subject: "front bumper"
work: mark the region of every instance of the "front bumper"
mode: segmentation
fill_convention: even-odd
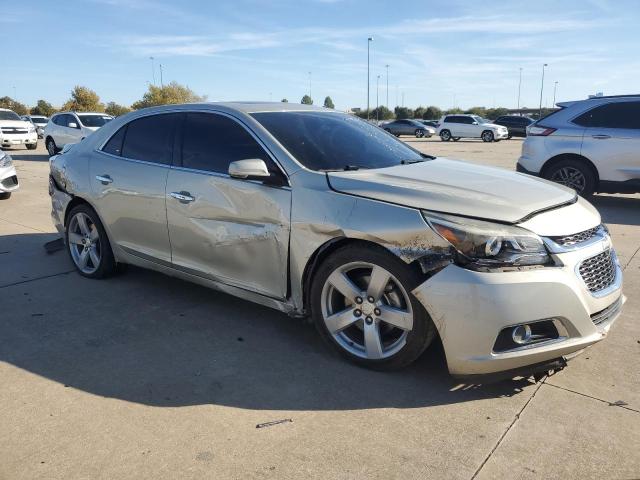
[[[625,298],[622,294],[622,271],[615,260],[616,275],[614,284],[597,296],[590,292],[574,268],[583,260],[603,251],[603,243],[597,243],[586,248],[556,255],[563,266],[546,267],[521,271],[499,272],[481,272],[468,270],[455,265],[448,266],[417,287],[413,293],[425,307],[438,329],[445,353],[450,373],[457,376],[484,375],[517,370],[564,358],[603,339],[619,315]],[[527,324],[546,319],[556,319],[564,330],[557,339],[496,353],[494,349],[499,332],[505,328],[521,324]],[[609,312],[603,321],[599,312]]]
[[[56,183],[52,177],[49,177],[49,194],[51,198],[52,206],[51,215],[53,223],[60,235],[65,236],[65,214],[68,206],[73,197],[61,189]]]
[[[502,139],[506,139],[509,137],[508,130],[506,131],[494,131],[494,139],[500,140]]]
[[[3,147],[7,147],[23,145],[27,145],[36,144],[38,140],[38,134],[35,132],[31,133],[25,134],[13,134],[9,135],[5,134],[0,136],[0,145]]]
[[[7,193],[15,191],[19,188],[19,183],[15,167],[13,165],[6,167],[0,167],[0,193]]]

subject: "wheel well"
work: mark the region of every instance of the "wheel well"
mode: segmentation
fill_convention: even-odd
[[[391,255],[395,254],[384,247],[374,242],[358,239],[343,237],[329,240],[319,247],[315,251],[308,260],[303,273],[302,283],[303,291],[303,307],[307,313],[309,311],[310,299],[311,283],[318,269],[323,262],[327,258],[337,250],[347,245],[358,244],[363,248],[373,248],[383,250]],[[420,269],[419,263],[416,261],[406,265],[410,268]]]
[[[566,160],[577,160],[583,162],[588,165],[592,172],[595,176],[597,186],[599,182],[599,176],[598,171],[594,164],[587,158],[579,154],[565,153],[553,157],[546,161],[540,171],[541,176],[545,178],[550,168],[552,167],[561,161]]]
[[[86,205],[93,209],[93,207],[85,200],[80,197],[76,196],[74,196],[67,206],[65,211],[64,218],[64,225],[66,226],[67,222],[67,218],[69,213],[74,208],[79,205],[85,204]]]
[[[488,132],[492,134],[493,136],[493,131],[489,129],[486,129],[482,131],[481,136]]]

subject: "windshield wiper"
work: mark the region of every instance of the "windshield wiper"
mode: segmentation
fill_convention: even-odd
[[[401,160],[400,164],[402,165],[406,165],[411,164],[418,163],[426,161],[426,159],[413,159],[411,160]]]
[[[368,167],[361,166],[357,165],[346,165],[341,168],[329,169],[322,169],[319,171],[326,172],[331,172],[350,171],[356,171],[360,169],[367,169]]]

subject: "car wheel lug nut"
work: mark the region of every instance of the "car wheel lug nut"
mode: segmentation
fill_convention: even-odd
[[[365,321],[367,325],[371,325],[373,322],[373,318],[371,316],[367,316],[365,319]]]
[[[381,310],[378,308],[377,308],[374,310],[374,314],[378,316],[381,314]]]
[[[370,297],[369,295],[368,300],[370,303],[374,303],[375,301],[375,300],[371,295]]]
[[[359,309],[355,309],[354,312],[354,316],[359,317],[362,315],[362,311]]]
[[[356,296],[355,301],[357,304],[362,304],[363,300],[361,297],[357,297]]]

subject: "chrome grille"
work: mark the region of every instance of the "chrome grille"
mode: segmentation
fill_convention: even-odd
[[[591,316],[592,321],[595,325],[599,325],[608,321],[619,313],[621,309],[622,305],[622,297],[619,297],[615,302],[603,310],[592,315]]]
[[[610,286],[615,281],[616,271],[615,264],[612,255],[611,250],[608,250],[585,260],[579,265],[579,273],[590,292],[595,293],[600,291]]]
[[[24,128],[4,127],[1,129],[3,134],[24,134],[28,133],[28,130]]]
[[[601,227],[601,224],[595,227],[575,234],[559,237],[550,237],[554,242],[560,245],[565,246],[572,246],[589,240],[597,234]]]

